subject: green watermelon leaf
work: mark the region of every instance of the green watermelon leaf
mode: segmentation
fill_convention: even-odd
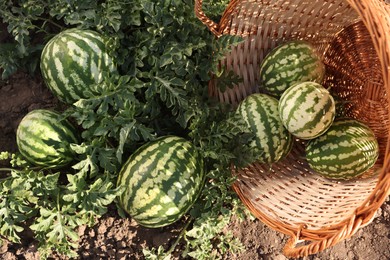
[[[232,162],[243,165],[252,161],[251,150],[247,147],[252,137],[244,125],[232,115],[233,108],[227,105],[219,104],[208,96],[208,80],[216,74],[221,90],[225,90],[240,82],[239,78],[217,66],[226,53],[242,42],[242,38],[232,36],[224,36],[217,39],[207,30],[194,14],[194,1],[185,0],[77,1],[64,1],[18,0],[0,2],[0,16],[7,26],[7,38],[5,44],[0,45],[0,65],[4,79],[21,69],[37,74],[40,54],[46,42],[59,32],[71,27],[94,30],[102,34],[110,55],[115,58],[118,74],[103,73],[101,83],[92,86],[85,99],[81,99],[64,108],[63,115],[74,123],[81,134],[81,143],[71,145],[75,160],[73,165],[55,172],[31,165],[19,154],[1,153],[0,158],[10,162],[11,169],[6,168],[0,188],[0,234],[12,241],[21,242],[20,234],[26,223],[34,223],[30,226],[39,244],[39,250],[43,259],[47,258],[55,251],[68,257],[77,258],[78,236],[76,230],[79,225],[90,224],[107,212],[108,207],[114,203],[122,190],[116,187],[116,179],[121,166],[131,153],[144,143],[164,135],[175,135],[182,136],[191,141],[205,158],[205,165],[208,172],[204,190],[193,210],[193,217],[185,218],[186,225],[178,239],[166,253],[162,247],[143,250],[146,257],[167,258],[179,242],[185,243],[183,255],[206,259],[213,256],[212,252],[239,251],[240,247],[231,235],[223,232],[223,227],[232,216],[240,212],[238,200],[233,191],[229,188],[234,179],[230,176],[230,166]],[[228,0],[204,1],[205,11],[216,23],[228,3]],[[125,218],[125,214],[120,208],[117,213]]]

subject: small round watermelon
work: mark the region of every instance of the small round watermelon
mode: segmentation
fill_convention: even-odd
[[[307,81],[313,81],[319,83],[322,81],[325,74],[325,67],[313,45],[305,41],[299,40],[293,40],[281,44],[269,52],[263,60],[260,66],[260,85],[263,91],[277,98],[279,98],[285,90],[296,83]]]
[[[205,175],[203,159],[194,145],[183,138],[175,136],[164,136],[145,144],[136,150],[129,158],[120,171],[116,185],[124,187],[124,191],[119,198],[119,202],[122,208],[134,219],[142,226],[153,228],[161,227],[169,225],[180,219],[191,207],[199,195],[203,187]]]
[[[379,148],[377,140],[372,130],[366,125],[356,120],[345,118],[343,119],[335,120],[326,133],[308,142],[306,148],[306,158],[311,168],[316,172],[325,177],[333,179],[350,179],[361,175],[372,167],[375,163],[379,155]]]
[[[67,165],[72,162],[75,156],[70,146],[71,144],[79,142],[77,133],[74,127],[58,113],[54,111],[42,109],[38,109],[32,111],[25,115],[19,124],[17,129],[16,136],[17,145],[20,153],[31,163],[35,165],[47,168],[59,168]]]
[[[42,52],[40,66],[43,78],[46,84],[57,97],[62,101],[71,104],[80,99],[89,97],[93,86],[99,83],[103,80],[103,72],[115,72],[116,70],[113,60],[109,55],[102,36],[95,31],[76,29],[68,29],[53,37],[45,46]]]
[[[315,138],[326,132],[333,122],[335,117],[335,102],[328,90],[318,83],[314,82],[302,82],[294,85],[287,89],[282,95],[279,101],[278,107],[281,119],[284,125],[290,133],[299,138],[307,140]]]
[[[258,161],[265,163],[274,163],[285,157],[291,150],[293,142],[292,136],[283,125],[278,112],[278,100],[266,94],[256,93],[245,98],[239,105],[236,112],[242,117],[247,124],[248,127],[255,136],[251,146],[259,151]]]

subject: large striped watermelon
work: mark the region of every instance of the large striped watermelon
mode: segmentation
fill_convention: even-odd
[[[297,40],[293,40],[281,44],[269,52],[263,60],[260,66],[260,84],[263,91],[277,98],[289,87],[296,83],[307,81],[321,82],[325,74],[325,67],[315,49],[311,44],[305,41]]]
[[[257,149],[259,149],[259,161],[266,163],[273,163],[285,157],[291,149],[293,141],[291,134],[284,127],[279,115],[278,108],[278,101],[274,98],[266,94],[255,93],[245,98],[238,106],[237,111],[240,114],[247,124],[250,130],[255,134],[255,138],[251,145]]]
[[[364,124],[353,119],[341,119],[335,121],[325,134],[309,141],[306,147],[306,157],[309,164],[313,170],[326,177],[334,179],[349,179],[360,175],[372,167],[375,163],[379,155],[379,149],[377,141],[374,134],[370,128]]]
[[[285,91],[280,98],[278,107],[281,119],[287,130],[295,136],[302,139],[312,139],[321,135],[331,126],[335,117],[335,102],[329,91],[319,84],[314,82],[302,82],[292,86]]]
[[[165,136],[145,144],[134,152],[123,166],[119,174],[117,184],[124,187],[124,191],[119,198],[119,202],[123,209],[141,225],[152,228],[166,226],[178,220],[188,211],[195,201],[200,193],[204,183],[205,172],[204,171],[203,160],[195,147],[188,141],[180,137],[172,136]]]
[[[16,134],[16,139],[19,151],[28,161],[35,165],[50,168],[59,168],[68,164],[73,160],[75,155],[69,145],[73,143],[78,143],[78,137],[75,128],[66,120],[62,120],[62,116],[58,113],[53,111],[42,109],[38,109],[30,112],[22,119],[18,126]]]
[[[42,52],[40,66],[43,77],[47,85],[58,98],[64,102],[69,103],[73,103],[81,98],[89,97],[86,92],[91,92],[91,86],[102,81],[103,76],[102,72],[112,72],[116,71],[113,60],[109,55],[102,36],[96,32],[88,30],[74,29],[68,29],[55,36],[47,43]]]

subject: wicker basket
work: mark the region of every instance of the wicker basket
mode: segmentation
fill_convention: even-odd
[[[283,253],[288,257],[301,257],[319,252],[353,235],[359,229],[372,221],[378,208],[385,202],[390,190],[390,5],[386,1],[370,0],[231,0],[218,24],[209,19],[202,10],[202,0],[195,0],[195,12],[199,19],[218,37],[224,34],[242,35],[245,41],[228,53],[221,64],[241,77],[242,83],[222,93],[216,88],[211,80],[209,86],[209,93],[221,101],[236,104],[250,94],[261,91],[258,86],[259,65],[265,55],[281,42],[291,39],[306,39],[316,46],[326,66],[326,77],[323,83],[326,87],[331,87],[332,94],[348,102],[346,108],[348,116],[364,121],[374,130],[380,146],[380,157],[375,165],[364,177],[349,181],[333,181],[320,177],[310,170],[304,158],[304,142],[298,143],[288,157],[272,166],[255,163],[244,169],[233,169],[238,178],[233,187],[243,202],[256,217],[273,229],[290,236]]]

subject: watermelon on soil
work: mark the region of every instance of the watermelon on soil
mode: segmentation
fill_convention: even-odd
[[[322,81],[325,74],[325,67],[321,60],[321,59],[314,47],[309,42],[300,40],[293,40],[281,44],[269,52],[263,60],[260,66],[260,86],[262,91],[277,98],[279,98],[285,90],[296,83],[307,81],[313,81],[319,83]]]
[[[283,125],[282,121],[281,121],[278,109],[278,100],[266,94],[256,93],[245,98],[239,105],[237,109],[237,112],[244,120],[247,123],[248,127],[255,136],[251,146],[258,150],[259,154],[259,161],[265,163],[273,163],[278,161],[286,156],[290,152],[293,142],[292,136]]]
[[[282,95],[279,101],[278,107],[281,119],[284,125],[290,133],[299,138],[307,140],[317,137],[326,132],[333,122],[335,117],[335,102],[329,91],[319,84],[315,82],[302,82],[294,85],[287,89]]]
[[[78,143],[78,136],[74,127],[58,113],[54,111],[43,109],[38,109],[32,111],[25,115],[19,124],[17,129],[16,136],[17,145],[20,153],[30,162],[35,165],[50,168],[59,168],[65,166],[74,160],[75,155],[72,150],[70,145]]]
[[[309,164],[312,169],[321,175],[333,179],[350,179],[361,175],[372,167],[375,163],[379,155],[379,148],[377,140],[372,130],[365,124],[356,120],[344,118],[335,121],[325,134],[309,141],[306,147],[306,157]]]
[[[103,72],[115,72],[116,70],[113,59],[109,55],[103,37],[95,31],[76,29],[68,29],[53,37],[45,46],[42,52],[40,66],[43,78],[46,84],[61,101],[71,104],[80,99],[88,97],[87,93],[91,92],[91,86],[97,84],[103,80]]]
[[[141,225],[152,228],[167,226],[179,220],[191,207],[198,197],[203,187],[205,174],[202,157],[192,143],[180,137],[174,136],[164,136],[145,144],[136,150],[122,167],[118,177],[117,186],[124,186],[124,191],[119,198],[119,202],[123,209]]]

